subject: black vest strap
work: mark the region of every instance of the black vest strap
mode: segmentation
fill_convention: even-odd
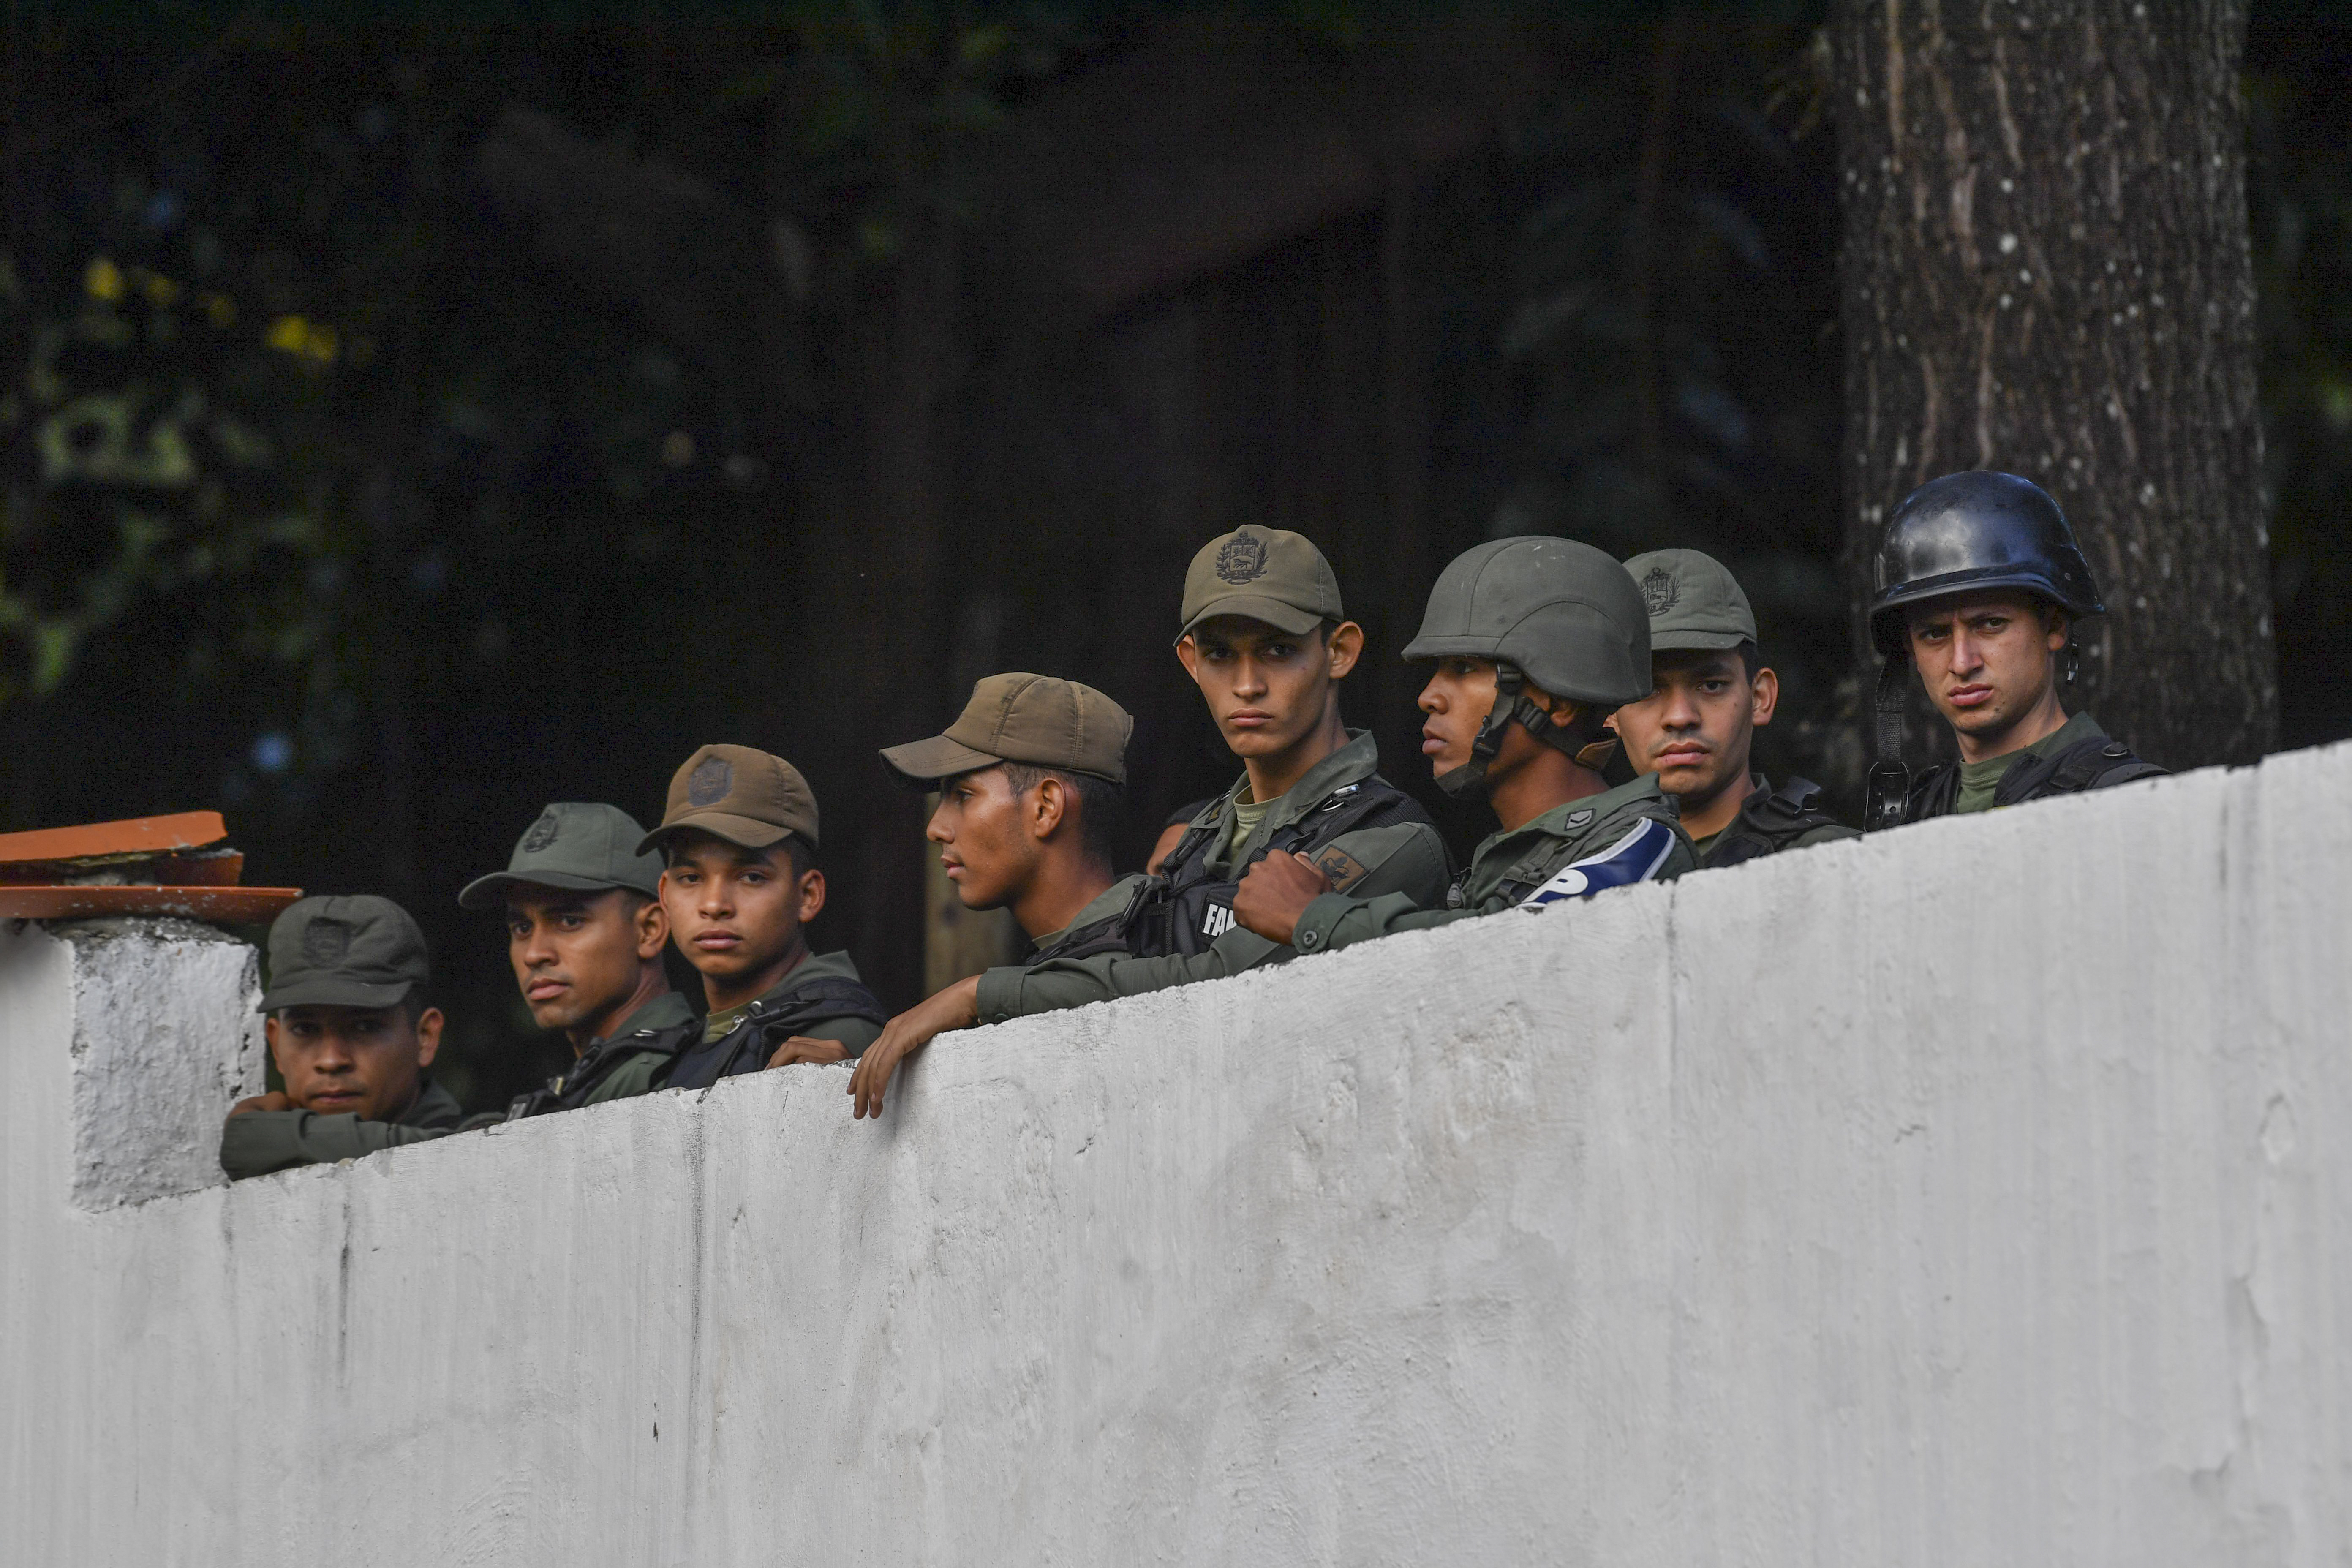
[[[2035,759],[2006,771],[1995,791],[1994,805],[2007,805],[2058,795],[2077,793],[2163,774],[2166,770],[2136,756],[2124,742],[2092,735],[2053,755]]]
[[[1091,952],[1123,951],[1133,956],[1192,955],[1206,951],[1215,939],[1233,927],[1232,904],[1241,879],[1258,859],[1274,853],[1313,854],[1348,832],[1412,823],[1432,824],[1428,815],[1413,798],[1377,775],[1336,787],[1318,805],[1271,833],[1249,858],[1220,878],[1208,868],[1218,838],[1216,820],[1193,826],[1167,858],[1161,875],[1146,882],[1120,917],[1115,932],[1098,931],[1090,937]],[[1075,952],[1056,952],[1054,956],[1087,956]]]
[[[811,978],[779,998],[756,1005],[732,1030],[717,1040],[695,1044],[680,1054],[663,1084],[667,1089],[704,1089],[721,1079],[763,1068],[777,1044],[821,1019],[856,1016],[879,1026],[887,1022],[887,1016],[864,984],[842,977],[824,976]]]
[[[649,1053],[670,1057],[693,1038],[699,1024],[691,1019],[659,1030],[640,1030],[618,1038],[597,1042],[570,1070],[542,1086],[513,1099],[503,1120],[510,1121],[539,1114],[577,1108],[587,1103],[589,1095],[625,1063]]]
[[[2164,774],[2168,771],[2137,756],[2121,742],[2094,734],[2053,754],[2023,758],[2002,773],[1991,804],[2003,807],[2056,795],[2107,787]],[[1951,814],[1958,805],[1958,767],[1947,763],[1924,771],[1914,785],[1906,820],[1914,822]]]
[[[1743,803],[1738,816],[1710,850],[1703,864],[1709,868],[1727,867],[1782,850],[1819,826],[1836,826],[1836,819],[1820,805],[1823,791],[1809,780],[1793,776],[1779,787],[1753,792]]]

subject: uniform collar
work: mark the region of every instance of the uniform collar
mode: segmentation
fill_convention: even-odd
[[[1651,802],[1663,803],[1670,813],[1675,809],[1673,800],[1662,793],[1656,773],[1647,773],[1595,795],[1582,797],[1557,805],[1514,829],[1499,830],[1482,842],[1474,855],[1474,862],[1504,847],[1516,847],[1535,841],[1568,839],[1584,832],[1593,823],[1604,821],[1632,806]]]
[[[667,991],[642,1005],[616,1026],[605,1038],[591,1042],[587,1049],[592,1050],[610,1040],[622,1038],[640,1031],[658,1031],[688,1023],[695,1015],[684,997],[675,991]]]
[[[1136,885],[1147,879],[1143,873],[1130,873],[1115,880],[1110,887],[1087,903],[1061,928],[1033,939],[1028,948],[1032,953],[1041,952],[1055,943],[1072,931],[1122,912],[1134,895]]]
[[[1286,795],[1276,798],[1246,843],[1236,847],[1236,862],[1258,840],[1297,819],[1320,804],[1334,789],[1374,776],[1379,765],[1377,741],[1370,731],[1349,730],[1347,742],[1307,771]],[[1239,795],[1249,787],[1246,772],[1220,803],[1220,816],[1229,833]]]
[[[780,1001],[812,979],[833,978],[859,982],[861,977],[846,950],[822,954],[812,952],[776,984],[755,999],[753,1005],[760,1006]]]
[[[425,1128],[436,1128],[453,1124],[464,1118],[464,1109],[448,1091],[426,1074],[420,1077],[419,1090],[408,1109],[394,1121],[394,1125]]]

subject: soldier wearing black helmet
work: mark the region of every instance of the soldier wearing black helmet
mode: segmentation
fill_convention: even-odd
[[[1866,826],[1873,829],[2126,783],[2164,772],[2108,736],[2087,713],[2067,714],[2060,697],[2075,674],[2074,620],[2105,612],[2092,574],[2054,499],[2027,479],[1994,471],[1969,471],[1935,479],[1905,500],[1890,519],[1874,557],[1870,630],[1885,660],[1876,697],[1878,762],[1872,771]],[[1958,762],[1927,768],[1914,778],[1902,761],[1902,685],[1912,669],[1958,742]]]
[[[1694,868],[1693,851],[1654,773],[1611,789],[1598,772],[1617,742],[1604,722],[1616,709],[1652,691],[1648,619],[1642,595],[1626,571],[1602,552],[1575,542],[1540,536],[1495,541],[1465,552],[1448,566],[1431,593],[1422,628],[1403,657],[1436,666],[1419,700],[1426,717],[1423,747],[1440,787],[1454,795],[1485,795],[1502,826],[1479,846],[1441,907],[1423,907],[1401,893],[1368,898],[1337,890],[1305,857],[1270,857],[1251,869],[1234,903],[1237,919],[1260,935],[1307,953],[1517,907],[1538,909],[1637,881],[1672,878]]]

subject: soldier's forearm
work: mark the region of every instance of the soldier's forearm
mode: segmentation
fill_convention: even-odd
[[[220,1156],[224,1169],[234,1180],[306,1164],[331,1163],[445,1136],[455,1129],[429,1129],[362,1120],[350,1114],[321,1115],[305,1110],[246,1112],[226,1120]]]

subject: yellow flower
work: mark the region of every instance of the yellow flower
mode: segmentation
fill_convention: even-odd
[[[309,322],[299,315],[286,315],[274,321],[263,340],[267,346],[309,360],[320,366],[333,363],[341,350],[338,335],[332,328]]]
[[[98,257],[89,263],[85,275],[85,287],[89,295],[100,300],[110,302],[120,299],[125,288],[122,274],[111,260],[104,257]]]
[[[209,321],[215,329],[225,330],[235,323],[236,313],[234,302],[226,296],[215,293],[204,297],[203,307]]]

